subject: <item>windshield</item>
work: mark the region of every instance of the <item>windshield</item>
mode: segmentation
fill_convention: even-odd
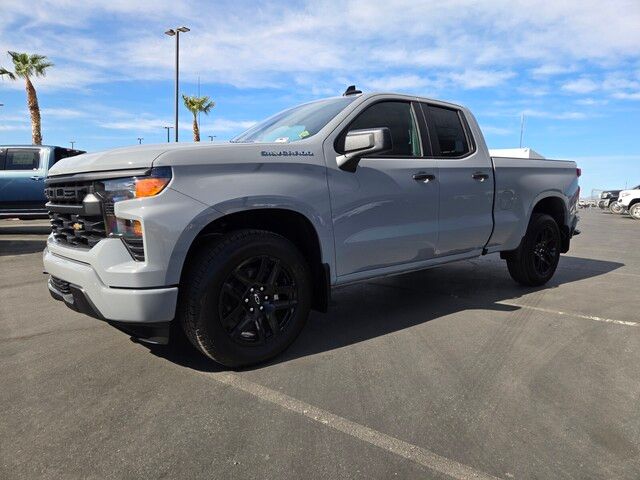
[[[244,143],[259,142],[268,142],[286,143],[298,141],[313,136],[320,130],[333,118],[357,97],[349,96],[347,97],[335,98],[308,103],[291,108],[273,116],[251,128],[233,139],[232,142]]]

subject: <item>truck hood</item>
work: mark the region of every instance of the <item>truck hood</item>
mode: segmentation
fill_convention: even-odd
[[[148,168],[152,166],[154,160],[163,153],[174,150],[194,148],[194,144],[177,144],[139,145],[98,152],[82,154],[77,156],[63,159],[56,163],[49,171],[50,176],[103,171]],[[206,145],[198,148],[214,147],[222,144]]]

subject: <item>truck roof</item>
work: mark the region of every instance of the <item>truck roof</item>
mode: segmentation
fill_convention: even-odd
[[[66,151],[85,153],[85,151],[77,149],[73,149],[66,147],[54,145],[45,145],[23,144],[6,144],[4,145],[0,145],[0,149],[9,148],[28,148],[39,149],[43,148],[50,149],[58,148],[62,149]]]

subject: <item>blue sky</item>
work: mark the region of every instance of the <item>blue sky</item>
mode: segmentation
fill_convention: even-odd
[[[640,1],[618,1],[474,1],[362,0],[277,2],[142,0],[113,0],[106,2],[58,0],[1,0],[0,51],[14,50],[47,55],[56,65],[46,78],[35,81],[43,117],[43,137],[46,144],[68,145],[74,139],[77,147],[90,151],[137,143],[138,136],[147,144],[166,141],[165,125],[172,125],[173,65],[173,40],[162,33],[168,28],[186,24],[193,30],[181,37],[181,92],[195,95],[199,76],[202,94],[210,95],[217,103],[209,117],[202,116],[201,136],[215,135],[218,142],[229,138],[264,117],[293,104],[340,93],[352,83],[367,91],[398,91],[464,103],[475,112],[491,148],[518,147],[521,113],[526,117],[524,144],[551,158],[575,158],[583,169],[582,190],[640,184]],[[30,143],[30,127],[22,82],[0,81],[0,143]],[[190,113],[181,109],[181,140],[190,141]],[[9,58],[0,52],[0,65],[10,67]]]

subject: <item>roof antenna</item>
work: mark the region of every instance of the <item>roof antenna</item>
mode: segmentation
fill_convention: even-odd
[[[346,96],[360,94],[363,92],[361,90],[357,90],[355,85],[350,85],[345,91],[342,96]]]

